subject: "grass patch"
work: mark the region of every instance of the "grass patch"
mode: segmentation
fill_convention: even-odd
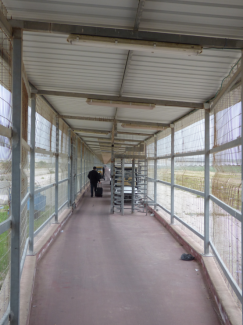
[[[9,265],[9,253],[8,253],[10,246],[9,230],[0,235],[0,285],[2,285],[2,283],[4,280],[8,271]],[[9,208],[6,204],[3,209],[0,210],[0,223],[4,221],[8,218],[8,210]]]

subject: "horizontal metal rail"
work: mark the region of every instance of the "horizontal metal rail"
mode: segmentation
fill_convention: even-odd
[[[33,148],[22,138],[22,142],[21,143],[23,148],[24,148],[28,151],[29,151]]]
[[[47,150],[43,149],[45,148],[35,147],[35,153],[38,154],[44,154],[52,156],[55,156],[56,154],[57,153]]]
[[[184,191],[186,191],[196,195],[204,197],[204,192],[199,191],[185,187],[180,185],[174,184],[174,187]]]
[[[35,190],[34,193],[35,194],[39,193],[48,189],[55,186],[56,184],[57,183],[53,183],[48,185]]]
[[[175,158],[180,157],[192,156],[201,155],[205,155],[205,150],[201,150],[203,151],[198,151],[183,153],[179,153],[174,155]]]
[[[165,181],[159,180],[156,181],[159,183],[161,183],[165,185],[171,186],[171,183]]]
[[[171,215],[171,212],[161,205],[157,203],[157,207],[158,206],[162,209],[167,213],[170,215]]]
[[[58,209],[59,212],[67,203],[68,205],[68,200],[62,204]]]
[[[52,218],[54,218],[55,214],[54,212],[39,228],[34,232],[34,237],[49,223]]]
[[[21,260],[20,267],[20,277],[21,277],[24,265],[25,260],[27,253],[29,242],[29,236],[26,240],[26,241],[23,253]]]
[[[61,180],[57,183],[59,184],[63,183],[69,180],[68,178]]]
[[[180,218],[178,216],[174,215],[174,218],[184,225],[186,227],[195,234],[203,240],[204,240],[204,236],[202,235],[195,229],[189,225]]]
[[[10,229],[11,225],[11,217],[10,217],[1,223],[0,224],[0,235],[9,229]]]
[[[155,182],[156,180],[152,178],[148,177],[147,176],[148,181],[150,181]]]
[[[242,142],[242,139],[240,138],[234,140],[224,144],[217,147],[215,147],[210,150],[210,154],[215,153],[229,149],[230,149],[234,147],[240,146]]]
[[[0,135],[8,138],[11,139],[12,135],[12,128],[9,128],[2,125],[0,125]]]
[[[209,196],[211,200],[224,210],[231,215],[241,222],[242,216],[240,212],[226,204],[225,203],[214,196],[210,194]]]
[[[29,191],[25,196],[21,202],[21,213],[23,211],[24,207],[28,200],[30,196],[30,195]]]
[[[156,157],[156,160],[163,159],[168,159],[166,158],[170,159],[171,158],[171,154],[169,155],[165,155]]]
[[[216,248],[210,239],[209,243],[212,250],[214,254],[214,255],[218,262],[221,268],[235,293],[240,301],[242,301],[242,290],[241,290],[232,276],[221,258]]]

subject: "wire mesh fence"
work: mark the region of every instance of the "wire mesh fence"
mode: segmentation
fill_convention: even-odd
[[[211,197],[219,199],[221,203],[210,201],[209,224],[210,240],[224,266],[219,264],[215,257],[215,260],[221,271],[226,283],[238,305],[242,306],[238,296],[230,283],[229,277],[233,278],[241,291],[242,286],[241,223],[236,214],[241,212],[242,183],[241,168],[242,160],[241,135],[241,118],[242,113],[241,102],[241,87],[237,84],[221,97],[210,113],[210,137],[209,144],[211,152],[210,156],[209,187]],[[167,129],[157,134],[157,180],[156,184],[158,209],[166,220],[170,222],[171,203],[174,202],[174,220],[176,227],[180,228],[192,239],[200,245],[202,250],[204,249],[205,203],[204,195],[205,187],[205,110],[198,110],[179,120],[174,127],[174,162],[172,166],[171,149],[171,129]],[[155,176],[154,163],[154,140],[152,137],[146,144],[146,152],[148,160],[148,177],[153,180]],[[240,67],[240,60],[225,79],[223,85],[228,84]],[[148,195],[152,200],[154,197],[154,182],[148,181]],[[172,201],[171,176],[172,167],[174,168],[174,198]],[[228,276],[224,275],[223,268],[228,270]]]
[[[10,130],[12,126],[12,97],[11,93],[12,87],[12,72],[11,67],[12,45],[11,39],[0,28],[0,127],[2,126]],[[11,139],[6,136],[0,135],[0,223],[8,219],[11,214],[11,197],[12,165],[12,156]],[[0,320],[8,308],[10,296],[10,259],[11,245],[10,241],[11,235],[11,230],[9,229],[0,235]],[[1,9],[5,9],[4,8],[1,3]]]

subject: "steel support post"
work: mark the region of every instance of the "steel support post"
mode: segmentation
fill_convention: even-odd
[[[75,184],[74,186],[75,181],[74,176],[74,163],[75,159],[74,148],[74,144],[72,140],[71,145],[71,206],[73,209],[73,204],[75,199],[74,192]]]
[[[114,146],[112,143],[111,150],[111,206],[110,213],[113,214],[114,212],[114,159],[115,161],[114,156]]]
[[[242,158],[241,165],[241,178],[243,181],[243,50],[241,53],[241,120],[241,139],[242,143],[241,148],[241,160]],[[243,218],[241,218],[241,258],[242,258],[241,262],[242,264],[240,265],[243,265],[243,225],[242,227],[243,222]],[[241,209],[241,213],[243,216],[243,193],[242,191],[241,200],[242,207]],[[242,279],[242,284],[243,282],[243,272],[241,273]],[[243,310],[242,312],[242,325],[243,323]]]
[[[135,201],[135,159],[132,159],[132,213],[134,213]]]
[[[156,160],[157,156],[157,135],[154,135],[154,202],[155,202],[154,206],[154,210],[156,210],[157,204],[157,158]]]
[[[175,190],[174,185],[174,127],[172,127],[171,130],[171,224],[174,224],[174,188]]]
[[[85,150],[85,146],[84,149],[84,157],[83,158],[84,170],[83,185],[84,187],[86,183],[85,184],[86,180],[86,165],[85,161],[86,157]]]
[[[34,248],[34,204],[35,176],[35,130],[36,100],[36,95],[32,93],[31,98],[31,124],[30,145],[30,193],[30,197],[29,218],[29,248],[30,254],[33,254]]]
[[[60,117],[56,116],[56,147],[55,164],[55,184],[56,182],[55,189],[55,223],[58,223],[58,193],[59,169],[59,118]]]
[[[124,160],[122,157],[121,162],[121,179],[122,177],[121,182],[122,180],[121,185],[121,214],[124,215],[124,175],[125,177],[124,172]]]
[[[82,190],[82,181],[83,177],[82,172],[82,155],[83,157],[82,150],[82,142],[81,145],[81,154],[80,152],[81,158],[81,165],[80,180],[80,193]]]
[[[68,205],[70,208],[71,204],[71,130],[69,127],[68,132]]]
[[[75,143],[74,154],[75,157],[74,162],[74,202],[75,200],[76,199],[78,190],[77,187],[78,180],[77,179],[77,135],[76,137]]]
[[[208,110],[205,110],[205,172],[204,176],[205,178],[204,199],[204,255],[208,255],[209,253],[209,221],[210,215],[209,211],[210,197],[209,199],[210,191],[210,152],[209,154],[210,146],[210,114]]]
[[[11,202],[12,206],[12,217],[11,240],[11,255],[10,272],[11,276],[10,281],[10,325],[19,325],[19,308],[20,286],[20,232],[21,210],[21,181],[22,137],[22,29],[13,29],[13,35],[12,66],[12,132],[13,130],[12,139],[12,198]]]

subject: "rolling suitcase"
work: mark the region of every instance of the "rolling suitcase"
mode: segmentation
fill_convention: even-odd
[[[96,197],[102,197],[103,195],[103,188],[102,187],[98,187],[100,185],[98,184],[102,184],[100,183],[98,183],[96,191],[95,194]]]

